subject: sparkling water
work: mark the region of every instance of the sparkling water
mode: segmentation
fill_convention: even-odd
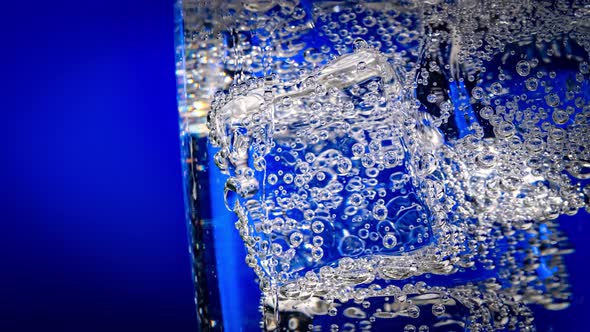
[[[178,74],[182,81],[181,104],[187,191],[198,310],[202,330],[329,331],[536,331],[531,305],[556,310],[567,308],[572,299],[564,255],[574,252],[560,226],[560,216],[587,213],[590,193],[589,100],[590,5],[574,1],[305,1],[269,1],[183,2],[183,35]]]

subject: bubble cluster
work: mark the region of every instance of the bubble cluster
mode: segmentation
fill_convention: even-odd
[[[331,330],[376,330],[380,321],[400,320],[399,330],[426,332],[447,325],[474,331],[512,330],[535,331],[529,304],[538,304],[552,310],[566,308],[571,298],[563,256],[573,252],[560,228],[559,217],[590,209],[590,67],[589,10],[580,1],[480,1],[311,2],[285,1],[228,2],[220,11],[232,13],[223,32],[202,28],[196,34],[204,35],[209,56],[230,79],[212,82],[218,90],[208,102],[209,141],[218,149],[213,161],[227,176],[224,201],[237,217],[236,227],[247,250],[246,263],[256,271],[264,297],[262,306],[271,312],[334,317],[326,326]],[[265,312],[266,329],[288,323],[283,330],[302,330],[300,318],[278,319]],[[356,319],[354,324],[336,320],[343,316]]]

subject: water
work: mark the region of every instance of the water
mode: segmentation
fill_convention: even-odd
[[[560,223],[567,216],[587,214],[589,198],[590,158],[588,151],[589,82],[590,10],[584,3],[487,1],[427,2],[286,2],[262,1],[247,3],[185,3],[185,40],[191,40],[183,61],[184,98],[183,150],[187,158],[186,179],[200,322],[203,330],[331,331],[382,330],[419,331],[536,331],[532,308],[566,309],[573,299],[565,257],[574,252]]]
[[[255,275],[245,263],[244,259],[246,252],[234,227],[235,219],[226,209],[222,201],[214,198],[223,196],[223,185],[225,180],[211,160],[209,165],[207,156],[211,151],[207,138],[201,135],[184,135],[182,143],[186,153],[185,183],[191,244],[190,251],[192,256],[195,286],[198,296],[196,297],[197,313],[201,330],[249,331],[258,328],[260,321],[260,313],[258,306],[260,299],[260,292],[255,281]]]

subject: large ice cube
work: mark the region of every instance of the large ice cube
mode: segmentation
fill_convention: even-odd
[[[447,261],[441,269],[435,269],[426,261],[434,259],[427,249],[436,240],[432,228],[433,218],[415,186],[418,182],[413,177],[431,173],[434,161],[424,159],[413,173],[408,159],[421,159],[418,155],[412,156],[417,150],[430,151],[441,144],[442,139],[436,130],[428,129],[414,117],[411,100],[404,89],[402,73],[381,52],[362,46],[355,52],[336,59],[323,68],[299,81],[282,83],[257,80],[232,88],[227,95],[217,95],[210,120],[212,141],[222,147],[216,158],[217,163],[230,174],[226,187],[226,203],[242,217],[237,224],[249,251],[248,262],[266,277],[274,277],[282,282],[295,279],[308,271],[335,264],[341,259],[367,257],[364,269],[373,270],[381,265],[380,256],[398,256],[395,269],[387,269],[381,274],[386,278],[400,278],[427,272],[449,272]],[[414,251],[422,261],[419,265],[410,257]],[[413,137],[408,143],[404,137]]]

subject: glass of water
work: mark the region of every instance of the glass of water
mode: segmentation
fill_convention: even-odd
[[[199,323],[202,331],[537,331],[532,306],[554,311],[567,308],[575,295],[571,293],[564,256],[573,252],[560,225],[563,217],[588,213],[590,166],[589,128],[590,110],[590,7],[582,1],[400,0],[386,1],[244,0],[208,1],[185,0],[177,2],[177,75],[186,201]]]

